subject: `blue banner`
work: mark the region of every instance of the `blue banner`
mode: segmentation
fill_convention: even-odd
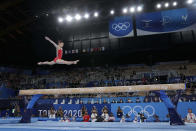
[[[192,30],[196,28],[196,15],[195,10],[188,9],[184,8],[180,9],[177,9],[165,11],[149,13],[143,13],[136,16],[136,22],[137,34],[138,36],[145,35],[158,34],[172,32],[185,31]]]
[[[168,117],[167,119],[168,111],[164,103],[132,103],[126,104],[128,103],[125,103],[121,104],[112,104],[111,107],[111,112],[115,115],[113,116],[117,117],[117,110],[119,106],[122,110],[124,115],[128,114],[130,116],[130,120],[133,120],[136,115],[137,117],[138,113],[144,113],[144,114],[147,119],[147,121],[153,121],[154,119],[153,117],[155,114],[160,117],[158,118],[162,121],[168,121],[169,119]],[[188,112],[189,107],[193,112],[194,113],[196,114],[196,102],[179,102],[177,109],[178,113],[180,114],[182,118],[185,118]]]
[[[123,16],[121,17],[117,17],[113,20],[110,21],[109,28],[109,34],[110,38],[115,38],[128,37],[133,36],[133,29],[132,20],[131,16]]]
[[[129,115],[131,120],[133,120],[135,116],[139,115],[137,114],[140,113],[144,113],[145,117],[150,121],[151,119],[151,122],[154,118],[153,117],[155,114],[158,115],[161,120],[167,120],[166,117],[166,116],[168,113],[166,106],[165,107],[164,103],[132,103],[128,104],[112,104],[111,108],[111,112],[113,112],[115,117],[117,117],[117,110],[119,106],[122,109],[124,116],[128,114]]]
[[[85,106],[87,110],[89,115],[91,114],[92,107],[95,106],[97,110],[99,115],[101,115],[103,107],[106,106],[108,109],[109,113],[112,112],[117,119],[117,110],[119,106],[122,109],[124,116],[128,115],[130,116],[129,120],[132,121],[137,114],[138,116],[138,113],[144,113],[144,114],[147,119],[147,121],[153,121],[154,119],[153,115],[154,116],[155,114],[160,117],[158,118],[162,121],[167,121],[170,119],[166,116],[168,115],[168,111],[164,103],[160,102],[142,103],[121,103],[101,104],[60,104],[61,102],[57,103],[59,104],[53,104],[54,100],[43,100],[41,101],[35,106],[34,111],[35,116],[41,116],[41,114],[48,114],[48,112],[52,106],[56,111],[60,108],[61,106],[64,112],[64,116],[74,116],[78,118],[79,118],[83,115],[81,115],[81,110],[83,106]],[[178,105],[177,110],[180,115],[184,118],[186,117],[189,107],[196,115],[196,102],[179,102]]]
[[[56,113],[60,106],[63,110],[64,114],[64,116],[74,116],[78,118],[78,117],[82,117],[82,113],[81,110],[83,106],[85,106],[87,110],[89,115],[91,115],[91,113],[93,106],[95,106],[97,110],[99,115],[103,114],[102,113],[102,108],[103,110],[104,106],[106,106],[110,114],[111,109],[111,105],[109,104],[62,104],[64,105],[60,104],[48,105],[49,104],[45,105],[43,104],[38,106],[33,110],[35,111],[33,111],[36,116],[42,116],[40,115],[44,113],[48,114],[49,111],[52,106],[55,110]]]

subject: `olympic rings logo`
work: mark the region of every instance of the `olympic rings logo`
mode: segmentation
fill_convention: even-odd
[[[132,115],[130,114],[135,114],[133,115],[138,116],[138,113],[144,113],[148,118],[154,115],[155,113],[155,108],[153,106],[149,105],[145,106],[144,108],[141,106],[134,106],[133,108],[130,106],[124,106],[122,107],[123,113],[125,116],[124,111],[127,107],[128,109],[129,110],[127,114],[130,116]],[[149,112],[150,109],[152,112]]]
[[[112,25],[112,29],[114,29],[116,31],[125,31],[130,27],[130,23],[128,22],[123,22],[125,23],[121,23],[115,24],[117,23],[113,24]]]

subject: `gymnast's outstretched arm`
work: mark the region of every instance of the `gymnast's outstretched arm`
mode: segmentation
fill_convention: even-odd
[[[46,35],[45,39],[49,41],[51,43],[57,48],[59,48],[59,46],[53,41],[48,37]]]

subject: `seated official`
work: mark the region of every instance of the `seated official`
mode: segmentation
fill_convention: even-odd
[[[138,121],[138,116],[135,116],[133,122],[133,123],[137,123]]]
[[[16,117],[20,117],[21,116],[20,107],[19,105],[16,105],[15,108],[14,116]]]
[[[119,105],[117,112],[117,118],[122,118],[123,114],[123,112],[120,107]]]
[[[95,122],[103,122],[105,120],[101,117],[103,116],[97,116],[97,121]]]
[[[51,108],[49,114],[49,118],[51,119],[55,119],[56,115],[55,116],[55,112],[53,108]]]
[[[104,106],[102,110],[102,114],[101,117],[102,117],[104,122],[108,122],[109,118],[108,110],[107,106]]]
[[[154,121],[155,122],[160,122],[159,117],[159,116],[155,114],[153,115]]]
[[[86,107],[84,106],[83,105],[81,110],[82,116],[84,116],[86,111],[87,111]]]
[[[127,114],[126,113],[125,118],[130,118],[130,116],[131,115]]]
[[[63,114],[64,115],[62,107],[60,106],[57,112],[57,117],[63,118]]]
[[[138,113],[138,115],[140,118],[140,122],[144,122],[146,120],[146,116],[145,118],[144,113]]]
[[[196,121],[196,117],[194,113],[192,113],[192,109],[188,109],[188,113],[186,117],[186,120],[185,121],[189,123],[195,123]]]
[[[98,115],[96,109],[93,109],[92,111],[91,118],[91,122],[96,122],[97,121],[97,117]]]
[[[125,117],[123,115],[120,121],[122,124],[122,122],[126,122]]]
[[[102,117],[104,122],[108,122],[109,120],[109,116],[108,112],[103,112],[101,116]]]
[[[113,114],[111,113],[109,117],[108,122],[114,122],[115,120],[115,118]]]
[[[83,122],[89,122],[90,118],[90,116],[89,116],[87,111],[86,111],[83,117]]]

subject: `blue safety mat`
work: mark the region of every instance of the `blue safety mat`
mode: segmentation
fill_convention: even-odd
[[[5,124],[1,123],[0,126],[0,131],[63,131],[61,130],[68,131],[137,131],[135,130],[140,131],[196,131],[196,124],[187,124],[184,126],[170,126],[169,123],[165,122],[159,122],[155,123],[151,122],[143,123],[137,123],[135,124],[131,122],[122,123],[118,122],[105,122],[95,123],[87,122],[89,123],[79,122],[72,122],[68,123],[56,121],[35,121],[37,122],[24,124],[18,123]]]

